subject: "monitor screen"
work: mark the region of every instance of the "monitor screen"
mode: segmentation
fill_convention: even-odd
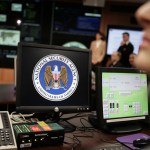
[[[147,74],[139,71],[135,69],[115,68],[99,68],[97,74],[97,79],[96,77],[97,83],[98,101],[99,105],[97,106],[103,106],[99,108],[98,107],[98,112],[100,120],[102,120],[106,124],[112,125],[112,123],[119,123],[133,121],[145,120],[148,115],[148,97],[147,78]]]
[[[125,32],[129,33],[129,40],[133,45],[134,48],[133,53],[139,54],[138,53],[139,49],[142,39],[143,32],[142,29],[138,28],[127,27],[121,26],[110,26],[112,25],[108,26],[107,31],[107,54],[110,55],[115,51],[117,51],[121,43],[122,39],[122,34]]]
[[[22,10],[22,4],[18,3],[12,3],[11,6],[11,11],[21,12]]]
[[[27,42],[38,43],[40,42],[41,38],[41,28],[40,24],[23,23],[21,27],[21,41]]]
[[[0,14],[0,22],[6,22],[7,20],[7,15],[5,14]]]
[[[67,113],[68,112],[72,112],[89,111],[90,104],[90,98],[89,94],[90,86],[91,54],[90,50],[86,49],[65,48],[63,47],[35,44],[19,43],[18,49],[17,62],[17,101],[16,108],[18,112],[34,113],[59,111]]]
[[[68,5],[60,3],[56,3],[54,10],[54,31],[65,32],[72,34],[84,35],[88,35],[93,36],[99,29],[101,18],[101,10],[100,8],[86,7],[88,6],[84,7],[79,5],[73,6],[75,5]]]
[[[0,29],[0,45],[7,46],[17,46],[19,41],[20,41],[20,36],[21,32],[19,30],[7,29]]]

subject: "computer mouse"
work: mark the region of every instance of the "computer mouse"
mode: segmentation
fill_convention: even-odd
[[[150,138],[140,138],[142,139],[137,139],[133,141],[133,146],[136,147],[141,148],[146,146],[150,144]]]

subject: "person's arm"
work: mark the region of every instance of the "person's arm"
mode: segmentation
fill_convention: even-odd
[[[127,46],[127,50],[126,52],[129,56],[132,52],[133,54],[134,49],[134,45],[133,47],[132,43],[128,43],[130,44]]]
[[[124,47],[120,45],[117,51],[121,53],[123,48],[121,47]]]

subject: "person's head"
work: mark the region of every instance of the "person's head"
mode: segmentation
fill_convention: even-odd
[[[97,41],[98,40],[105,40],[105,36],[102,32],[98,31],[100,32],[97,32],[95,37]]]
[[[135,59],[137,55],[134,53],[133,53],[129,55],[129,62],[131,65],[131,66],[135,67]]]
[[[118,62],[121,58],[121,53],[116,51],[114,51],[111,56],[111,62]]]
[[[144,69],[150,72],[150,1],[148,1],[148,2],[141,6],[136,12],[136,16],[137,20],[143,28],[144,30],[143,36],[143,40],[140,46],[140,50],[138,55],[136,59],[136,63],[138,67],[138,68],[143,69]]]
[[[129,36],[130,36],[128,32],[124,32],[122,35],[124,43],[125,42],[129,41]]]

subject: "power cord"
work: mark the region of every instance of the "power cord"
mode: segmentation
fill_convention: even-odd
[[[32,122],[30,121],[27,119],[25,118],[27,117],[31,117],[35,114],[26,114],[16,113],[15,111],[11,113],[10,116],[11,120],[15,122],[16,123],[25,123]]]

